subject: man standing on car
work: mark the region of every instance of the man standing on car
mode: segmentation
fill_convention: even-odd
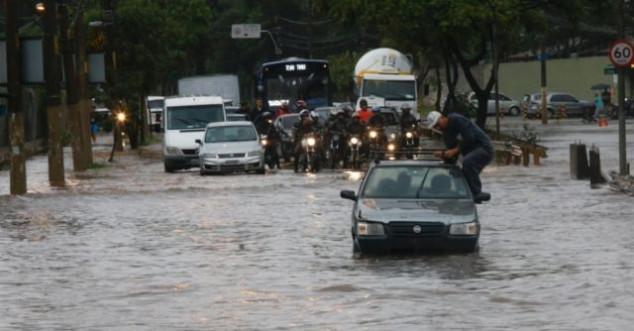
[[[460,152],[463,156],[462,167],[462,171],[467,181],[476,203],[490,200],[490,194],[482,191],[482,184],[479,176],[484,167],[492,161],[494,154],[494,148],[492,143],[487,134],[469,119],[457,113],[451,113],[445,116],[436,111],[431,111],[427,118],[428,128],[442,133],[443,141],[447,149],[434,153],[435,157],[440,157],[447,160],[455,159]]]

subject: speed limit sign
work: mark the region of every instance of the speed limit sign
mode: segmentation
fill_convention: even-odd
[[[632,45],[628,41],[624,40],[618,40],[610,47],[609,56],[611,62],[617,67],[626,66],[630,64],[634,56],[634,49]]]

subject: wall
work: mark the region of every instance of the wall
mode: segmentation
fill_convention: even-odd
[[[597,56],[592,57],[561,59],[554,59],[546,61],[547,71],[547,83],[548,91],[571,93],[579,98],[592,102],[596,91],[589,90],[592,85],[602,83],[613,85],[616,94],[617,88],[616,75],[604,74],[604,68],[611,63],[607,56]],[[541,89],[540,62],[536,61],[524,62],[502,63],[499,71],[500,93],[506,94],[517,100],[521,100],[524,94],[539,93]],[[487,78],[491,69],[491,65],[487,64],[481,67]],[[630,90],[627,78],[626,80],[626,91]],[[617,100],[618,96],[614,94],[613,101]],[[626,97],[632,94],[626,92]]]

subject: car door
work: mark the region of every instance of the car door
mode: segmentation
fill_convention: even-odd
[[[571,95],[567,94],[560,94],[556,95],[553,95],[552,99],[553,103],[558,104],[554,109],[556,114],[560,106],[565,106],[566,116],[577,116],[583,112],[583,110],[579,102],[576,98]]]

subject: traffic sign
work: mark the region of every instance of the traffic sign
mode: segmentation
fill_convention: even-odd
[[[628,41],[624,40],[618,40],[610,47],[609,56],[610,61],[615,65],[613,66],[619,67],[628,66],[632,61],[634,54],[634,47]]]
[[[233,24],[232,26],[231,35],[232,39],[256,39],[260,38],[261,34],[261,24]]]

